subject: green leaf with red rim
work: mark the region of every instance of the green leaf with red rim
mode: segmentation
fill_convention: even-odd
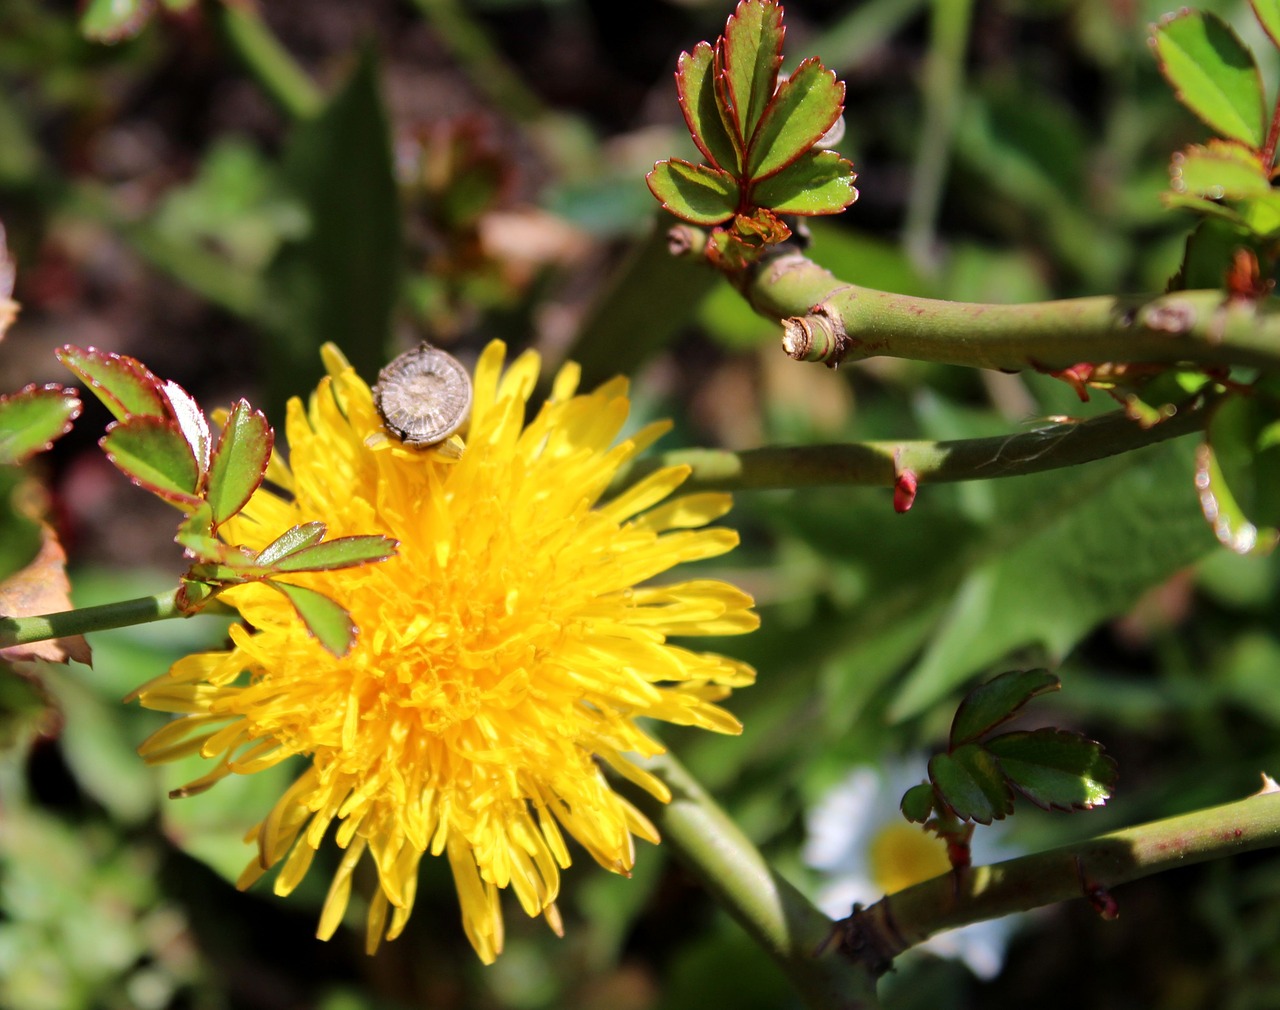
[[[1271,192],[1271,184],[1256,151],[1240,143],[1215,140],[1205,145],[1194,145],[1174,154],[1170,167],[1171,190],[1176,194],[1215,199],[1239,199],[1263,195]]]
[[[700,42],[692,52],[681,53],[676,74],[678,100],[692,139],[702,154],[716,167],[738,175],[741,171],[739,146],[731,135],[718,96],[716,81],[716,60],[714,48],[706,42]]]
[[[753,186],[750,195],[750,202],[770,209],[776,213],[806,216],[838,213],[857,200],[858,192],[853,183],[856,176],[852,164],[833,151],[811,151],[805,153],[785,169]]]
[[[950,734],[950,745],[954,748],[975,741],[997,726],[1015,717],[1030,700],[1043,694],[1060,690],[1061,684],[1056,676],[1043,669],[1010,671],[976,687],[968,693],[958,708],[954,717]]]
[[[994,756],[1008,782],[1028,799],[1044,809],[1083,810],[1103,805],[1110,796],[1118,776],[1117,763],[1104,753],[1102,745],[1075,733],[1051,728],[1003,734],[987,742],[986,750]]]
[[[935,789],[935,796],[959,818],[987,824],[996,819],[1002,819],[1013,811],[1014,801],[1012,790],[995,758],[978,744],[967,744],[948,753],[937,754],[929,762],[929,775]]]
[[[1280,48],[1280,0],[1250,0],[1255,16],[1274,45]]]
[[[265,567],[269,567],[282,558],[297,551],[321,542],[327,530],[326,524],[320,521],[313,521],[297,525],[287,530],[259,552],[256,558],[256,563]]]
[[[71,345],[66,345],[54,352],[59,361],[86,384],[87,388],[102,402],[119,422],[134,417],[172,418],[170,403],[163,391],[163,383],[138,360],[124,355],[101,351],[92,347],[84,349]]]
[[[55,384],[40,386],[31,384],[14,394],[0,396],[0,464],[14,464],[23,462],[38,453],[50,448],[53,441],[65,434],[71,429],[73,421],[80,415],[82,406],[76,392]]]
[[[727,21],[724,36],[718,45],[723,73],[724,92],[728,99],[729,111],[740,137],[746,140],[752,136],[774,93],[782,60],[782,45],[785,32],[782,22],[782,7],[771,0],[742,0]]]
[[[252,408],[244,399],[240,399],[231,410],[219,439],[210,465],[206,497],[210,504],[214,529],[241,510],[261,483],[272,452],[274,434],[263,413]]]
[[[775,174],[793,163],[827,133],[842,113],[845,90],[844,85],[814,57],[803,61],[792,75],[778,86],[750,139],[746,160],[746,178],[760,180]]]
[[[136,416],[124,421],[113,422],[99,443],[112,463],[137,484],[169,502],[186,510],[202,504],[200,494],[201,472],[192,449],[174,421],[152,417]]]
[[[272,562],[273,571],[281,572],[324,571],[342,569],[385,560],[393,555],[398,544],[395,540],[379,535],[355,535],[303,546]]]
[[[1265,137],[1265,102],[1261,77],[1252,53],[1222,19],[1211,13],[1185,9],[1176,15],[1163,19],[1156,27],[1152,40],[1158,57],[1160,69],[1183,104],[1206,124],[1223,136],[1241,141],[1255,148],[1261,148]]]
[[[290,602],[310,633],[327,651],[338,657],[346,656],[354,642],[357,630],[347,611],[329,597],[309,588],[268,579],[265,583],[284,595]]]
[[[656,164],[646,178],[649,189],[665,208],[683,220],[702,225],[720,224],[732,218],[738,207],[740,194],[736,181],[726,172],[676,159],[670,159]]]

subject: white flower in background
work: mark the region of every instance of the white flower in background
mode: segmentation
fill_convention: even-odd
[[[849,915],[855,902],[870,906],[882,897],[951,870],[943,841],[905,820],[898,807],[905,791],[924,779],[924,760],[915,765],[894,764],[881,769],[859,767],[824,795],[807,815],[808,836],[803,853],[804,862],[827,875],[816,902],[826,914],[838,919]],[[1005,917],[939,933],[918,948],[946,958],[962,960],[978,978],[989,979],[1000,973],[1007,943],[1017,925],[1016,918]],[[978,825],[971,846],[974,866],[994,862],[1016,854],[1000,845],[1001,821],[989,826]]]

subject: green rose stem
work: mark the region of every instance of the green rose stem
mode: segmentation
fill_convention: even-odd
[[[871,1010],[878,1005],[871,971],[840,954],[832,940],[833,923],[769,865],[762,855],[681,764],[668,753],[651,758],[644,764],[672,790],[672,800],[665,805],[642,791],[629,789],[629,796],[658,827],[664,840],[724,909],[728,911],[748,933],[783,968],[812,1010]]]
[[[753,308],[767,318],[782,320],[784,350],[795,359],[833,364],[877,355],[1010,371],[1032,368],[1054,371],[1085,363],[1134,363],[1280,366],[1280,309],[1269,301],[1230,300],[1218,290],[1187,291],[1155,296],[1102,296],[1016,305],[953,302],[888,293],[846,283],[797,252],[777,254],[734,280]]]
[[[1079,897],[1087,897],[1104,917],[1113,918],[1118,911],[1108,889],[1171,869],[1280,844],[1280,787],[1267,777],[1261,792],[1236,802],[1103,835],[1084,842],[967,871],[963,875],[945,874],[899,892],[839,922],[842,948],[874,969],[883,969],[894,956],[939,931]]]
[[[191,616],[178,608],[175,590],[152,596],[37,616],[19,617],[0,617],[0,648],[24,645],[44,640],[65,637],[179,617]],[[201,613],[219,612],[220,604],[211,603],[202,608]]]
[[[619,473],[613,484],[618,490],[665,466],[688,464],[693,470],[681,491],[775,489],[826,486],[893,486],[898,473],[910,469],[920,484],[1016,476],[1084,463],[1133,450],[1204,429],[1213,401],[1183,403],[1171,418],[1145,429],[1119,410],[1080,422],[1059,423],[1012,435],[948,441],[891,441],[766,448],[738,451],[699,449],[676,450],[639,460]]]

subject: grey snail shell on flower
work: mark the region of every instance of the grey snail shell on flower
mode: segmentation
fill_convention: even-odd
[[[373,388],[375,405],[388,430],[408,446],[425,447],[437,444],[456,432],[467,421],[472,403],[472,387],[470,377],[464,367],[452,356],[424,342],[419,347],[401,354],[382,369]]]

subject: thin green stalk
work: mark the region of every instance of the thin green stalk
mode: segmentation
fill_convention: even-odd
[[[1280,306],[1273,300],[1228,299],[1220,290],[1181,291],[1163,295],[1103,296],[1014,305],[953,302],[888,293],[843,282],[799,253],[785,253],[766,261],[740,282],[743,294],[760,314],[783,321],[783,347],[792,358],[833,364],[880,355],[1009,371],[1026,369],[1061,370],[1083,363],[1130,363],[1280,366]]]
[[[635,791],[635,802],[660,830],[665,841],[705,887],[767,953],[779,963],[813,1010],[870,1010],[878,1005],[870,971],[837,953],[831,943],[833,923],[770,866],[751,842],[675,758],[667,754],[650,759],[646,765],[672,790],[672,800],[664,805],[645,793]]]
[[[899,892],[841,922],[844,948],[870,965],[885,966],[886,961],[939,931],[1080,897],[1090,900],[1103,916],[1113,915],[1116,909],[1110,888],[1179,867],[1280,845],[1280,789],[1268,778],[1262,791],[1240,801],[1103,835],[1084,842],[967,871],[961,876],[946,874]]]
[[[1084,421],[1057,423],[1014,435],[947,441],[890,441],[766,448],[741,451],[695,449],[677,450],[640,460],[618,474],[614,487],[625,487],[664,466],[687,465],[693,469],[682,491],[772,489],[826,486],[893,486],[900,472],[910,469],[920,484],[1018,476],[1097,460],[1202,430],[1210,412],[1208,404],[1193,402],[1182,405],[1170,419],[1145,429],[1119,410]]]
[[[266,95],[292,120],[302,120],[316,115],[323,106],[324,96],[307,73],[280,43],[253,4],[215,2],[207,5],[211,16],[225,40]]]
[[[29,617],[0,617],[0,648],[29,644],[43,640],[67,637],[172,618],[190,616],[179,609],[176,590],[161,594],[91,607]]]
[[[414,4],[439,33],[474,85],[486,94],[494,104],[506,114],[526,123],[544,116],[545,109],[532,91],[512,69],[482,27],[466,12],[459,0],[413,0]]]
[[[922,87],[924,102],[923,126],[913,168],[904,237],[906,248],[917,264],[928,264],[932,257],[936,224],[964,93],[964,69],[972,12],[972,0],[933,0],[930,28],[930,47],[924,68]]]

